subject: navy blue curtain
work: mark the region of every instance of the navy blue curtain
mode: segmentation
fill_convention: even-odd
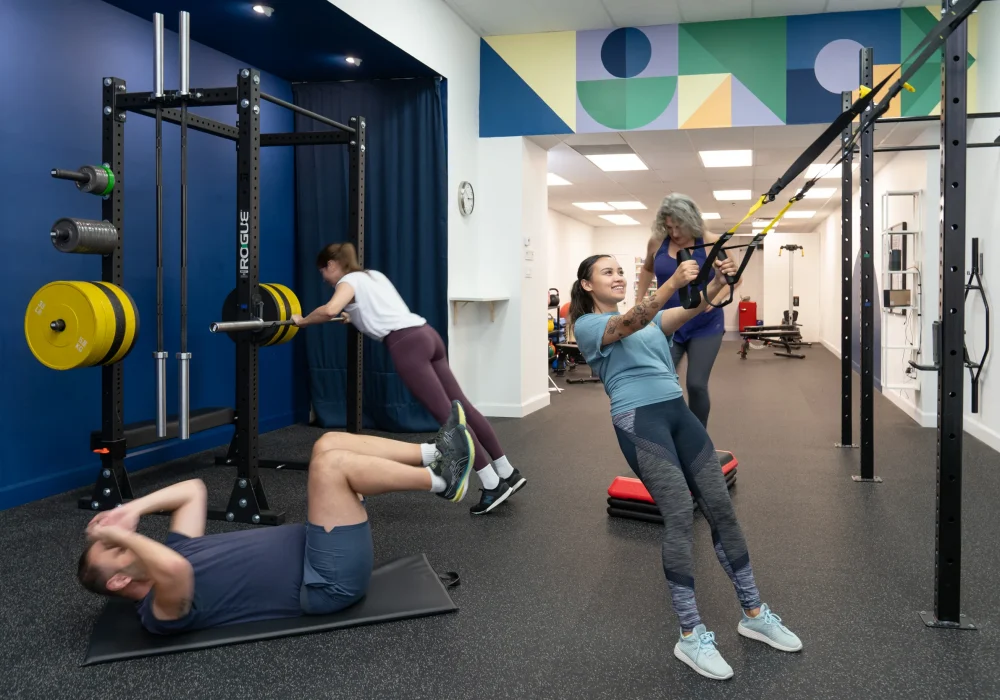
[[[407,304],[447,340],[447,167],[444,110],[440,78],[293,85],[295,104],[348,125],[350,117],[362,115],[366,119],[365,268],[382,271],[394,284]],[[329,299],[333,290],[322,282],[315,265],[316,254],[328,243],[349,240],[349,158],[346,146],[296,147],[297,248],[300,275],[299,286],[305,314]],[[365,427],[394,432],[427,432],[440,427],[402,383],[382,343],[364,339],[363,412]],[[346,426],[347,330],[338,323],[304,329],[311,396],[319,424],[328,428]],[[330,128],[296,114],[295,131],[322,131]]]

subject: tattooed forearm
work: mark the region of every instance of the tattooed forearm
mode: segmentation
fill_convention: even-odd
[[[622,316],[615,316],[610,319],[606,328],[605,337],[616,338],[620,336],[619,330],[619,326],[622,320]]]
[[[650,321],[652,317],[650,313],[650,301],[646,299],[636,305],[632,311],[632,318],[629,319],[630,323],[634,323],[640,328],[645,327]]]
[[[615,342],[647,326],[659,307],[651,298],[642,301],[625,314],[621,316],[615,316],[608,320],[604,336],[604,343]]]

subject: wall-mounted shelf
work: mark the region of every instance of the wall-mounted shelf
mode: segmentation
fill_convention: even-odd
[[[471,303],[488,303],[491,323],[495,321],[495,304],[499,302],[505,302],[510,300],[509,296],[485,295],[487,296],[466,295],[453,297],[450,300],[453,306],[453,320],[457,325],[458,307]]]
[[[883,317],[881,350],[883,390],[904,390],[919,391],[921,387],[920,373],[907,372],[905,381],[899,382],[886,382],[890,366],[895,366],[895,358],[901,356],[901,361],[916,360],[920,351],[920,314],[922,287],[921,267],[922,227],[922,191],[887,191],[882,196],[881,237],[882,241],[881,286],[883,297],[893,292],[904,293],[909,304],[891,306],[886,304],[884,298],[880,300]],[[899,224],[890,225],[890,203],[896,198],[909,198],[912,208]],[[914,333],[913,343],[909,337],[892,338],[893,333],[887,319],[894,316],[903,319],[904,334]],[[896,256],[896,269],[890,269],[894,252]],[[899,353],[890,360],[889,354],[892,350]],[[896,326],[898,335],[899,324],[891,324]]]

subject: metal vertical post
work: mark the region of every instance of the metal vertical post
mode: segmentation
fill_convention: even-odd
[[[349,178],[350,238],[357,250],[359,263],[364,267],[364,237],[366,124],[365,117],[351,117],[351,124],[356,130],[349,144],[350,173]],[[363,371],[363,337],[351,324],[348,328],[348,364],[347,368],[346,425],[347,432],[360,433],[363,427],[362,375]]]
[[[852,168],[853,164],[853,126],[849,124],[844,130],[841,137],[841,145],[843,158],[841,180],[842,213],[841,270],[842,281],[841,328],[841,377],[842,381],[841,394],[841,440],[836,447],[857,447],[853,442],[853,383],[852,350],[854,329],[852,321],[853,271],[851,260],[853,252],[852,206],[853,186]],[[846,111],[853,103],[852,92],[842,92],[842,108]]]
[[[237,320],[244,321],[261,317],[259,283],[260,140],[260,75],[258,70],[242,69],[237,76],[237,115],[238,125],[237,158],[236,281]],[[209,510],[209,518],[253,524],[279,525],[284,521],[284,514],[270,511],[258,470],[258,455],[259,365],[258,348],[250,332],[236,334],[236,406],[235,429],[230,450],[237,463],[237,475],[229,502],[224,511]]]
[[[126,453],[124,434],[124,416],[123,363],[118,362],[101,368],[102,377],[101,406],[102,414],[100,446],[92,445],[101,457],[101,469],[90,498],[80,498],[78,508],[90,510],[104,510],[113,508],[125,501],[133,498],[132,488],[124,465]],[[112,168],[115,179],[113,191],[102,201],[102,218],[114,225],[119,234],[117,246],[110,255],[102,256],[102,281],[121,286],[123,282],[124,198],[124,130],[126,114],[116,103],[119,95],[124,95],[126,88],[125,80],[111,77],[103,79],[102,159],[104,164]]]
[[[940,268],[940,366],[938,370],[937,504],[936,519],[934,612],[920,612],[925,625],[932,627],[975,629],[975,625],[961,611],[961,504],[964,391],[964,327],[966,208],[967,50],[967,25],[963,22],[946,40],[942,62],[941,163]],[[943,0],[943,9],[948,10],[948,0]]]
[[[868,123],[862,131],[860,142],[861,146],[860,176],[861,284],[860,296],[861,380],[861,473],[852,477],[855,481],[880,483],[882,478],[874,476],[874,301],[874,206],[874,123]],[[860,85],[872,89],[874,66],[873,49],[869,47],[861,50]],[[862,114],[862,120],[870,116],[875,106],[870,103]]]

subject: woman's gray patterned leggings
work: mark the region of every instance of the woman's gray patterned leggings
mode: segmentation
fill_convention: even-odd
[[[612,417],[621,449],[630,466],[646,487],[661,512],[664,522],[662,548],[663,568],[682,630],[689,631],[701,623],[695,599],[693,568],[693,494],[711,529],[715,551],[723,568],[732,581],[742,608],[749,610],[760,606],[760,597],[754,579],[746,544],[736,516],[715,449],[703,425],[680,397],[669,401],[645,406]]]

